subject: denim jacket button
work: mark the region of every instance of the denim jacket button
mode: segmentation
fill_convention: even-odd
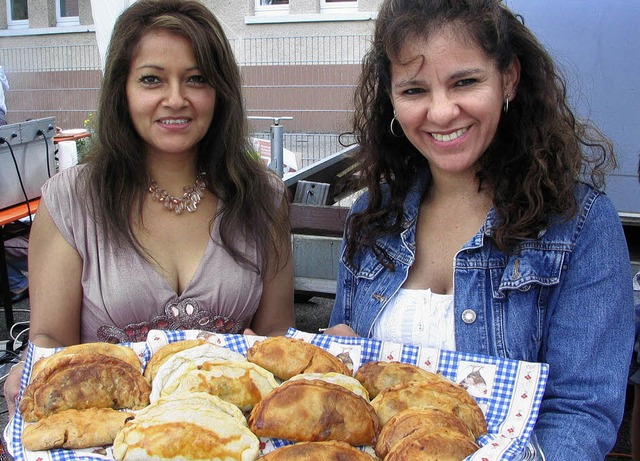
[[[470,309],[465,309],[462,313],[462,319],[464,323],[470,324],[476,321],[476,314],[474,310]]]

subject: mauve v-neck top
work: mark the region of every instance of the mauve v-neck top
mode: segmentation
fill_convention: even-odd
[[[238,264],[219,242],[219,215],[214,222],[212,235],[199,266],[183,293],[178,295],[154,267],[133,249],[118,249],[104,234],[102,227],[97,225],[87,209],[86,194],[78,194],[75,187],[82,165],[63,170],[48,180],[42,188],[42,196],[55,224],[68,243],[77,250],[83,260],[82,279],[81,342],[102,341],[115,342],[144,341],[149,329],[197,329],[227,333],[238,333],[248,326],[260,302],[263,286],[260,274]],[[242,247],[245,255],[259,266],[259,256],[252,242],[243,242]]]

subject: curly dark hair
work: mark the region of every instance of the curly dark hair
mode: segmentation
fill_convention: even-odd
[[[533,238],[548,225],[553,216],[571,217],[578,209],[574,193],[576,181],[584,181],[599,189],[604,187],[605,173],[615,165],[612,143],[594,126],[576,119],[567,101],[566,86],[550,55],[516,15],[498,0],[384,0],[378,16],[372,46],[365,57],[355,97],[354,133],[360,148],[355,161],[362,183],[369,193],[368,209],[350,216],[347,226],[347,256],[351,261],[360,247],[370,247],[376,254],[376,240],[383,235],[399,233],[402,229],[403,203],[416,174],[429,169],[426,159],[405,137],[398,138],[391,133],[389,127],[394,114],[389,94],[391,89],[391,62],[397,59],[404,44],[416,38],[426,39],[447,26],[478,44],[501,72],[505,72],[514,59],[520,60],[521,72],[516,94],[507,114],[502,114],[494,140],[479,161],[477,174],[481,185],[490,187],[500,221],[493,234],[496,245],[504,251],[512,251],[520,239]],[[383,203],[382,182],[390,189],[390,200]]]
[[[90,193],[93,212],[116,242],[134,247],[136,251],[146,253],[137,240],[132,229],[132,217],[141,217],[148,184],[145,153],[142,140],[135,130],[129,114],[126,93],[126,84],[134,52],[142,37],[151,30],[163,29],[186,38],[191,42],[198,66],[207,82],[216,90],[215,114],[208,131],[200,143],[196,168],[207,173],[207,188],[225,203],[220,225],[220,235],[224,246],[240,264],[251,266],[243,252],[233,246],[233,236],[241,231],[247,240],[256,242],[264,267],[253,267],[256,271],[264,270],[270,252],[282,261],[277,245],[289,234],[288,219],[288,201],[285,196],[281,204],[272,198],[283,190],[275,187],[278,179],[252,156],[241,90],[241,75],[230,45],[220,24],[211,11],[195,0],[139,0],[122,13],[116,22],[108,51],[99,104],[97,138],[78,186]]]

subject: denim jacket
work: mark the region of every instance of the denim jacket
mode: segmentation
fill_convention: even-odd
[[[577,215],[568,221],[559,219],[539,234],[537,239],[523,240],[513,255],[505,254],[494,245],[491,235],[498,216],[492,208],[480,231],[458,251],[454,259],[454,301],[456,350],[461,351],[549,364],[550,374],[539,416],[534,432],[547,460],[603,460],[615,442],[624,411],[627,376],[633,347],[634,319],[629,255],[621,224],[614,207],[607,196],[581,183],[575,188],[579,206]],[[362,336],[371,337],[374,323],[383,309],[403,284],[415,256],[415,237],[418,209],[428,179],[421,175],[406,198],[404,209],[404,231],[397,235],[383,237],[378,242],[395,262],[395,271],[386,270],[371,252],[359,252],[352,266],[345,259],[343,241],[335,304],[329,324],[345,323]],[[364,210],[368,199],[366,193],[352,206],[351,213]]]

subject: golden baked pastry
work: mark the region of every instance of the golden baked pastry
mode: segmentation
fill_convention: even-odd
[[[369,393],[371,399],[375,398],[383,389],[397,385],[419,380],[429,381],[430,382],[446,380],[442,375],[430,372],[419,367],[411,364],[394,361],[393,362],[374,361],[363,364],[355,374],[355,378],[359,380]]]
[[[434,431],[427,429],[421,429],[410,434],[392,447],[384,461],[462,461],[468,456],[476,451],[479,447],[467,437],[455,431],[440,428]]]
[[[126,425],[117,435],[113,447],[114,458],[119,461],[144,461],[152,459],[156,461],[173,460],[207,461],[216,459],[227,460],[252,461],[257,459],[259,451],[259,440],[247,429],[240,431],[241,426],[228,426],[215,419],[202,418],[198,423],[190,422],[146,422],[133,425]]]
[[[221,399],[217,396],[202,392],[192,392],[194,393],[175,394],[171,394],[161,398],[154,404],[148,406],[137,412],[136,417],[139,421],[143,418],[156,418],[157,412],[165,413],[168,411],[188,411],[194,408],[200,411],[207,408],[219,412],[225,413],[241,425],[247,426],[247,421],[242,411],[235,405]]]
[[[486,421],[483,413],[474,398],[462,388],[448,382],[436,382],[414,381],[409,383],[397,385],[383,390],[371,402],[383,427],[396,413],[406,409],[427,409],[431,408],[455,415],[464,421],[471,431],[475,439],[487,433]]]
[[[52,366],[46,365],[29,385],[25,389],[19,408],[25,421],[32,422],[61,411],[69,409],[104,408],[123,409],[139,409],[149,404],[150,386],[143,376],[141,371],[118,359],[99,354],[87,354],[66,355],[59,358]]]
[[[133,417],[133,413],[104,408],[91,408],[83,410],[65,410],[47,417],[35,423],[26,425],[22,433],[22,443],[27,450],[38,451],[59,448],[73,449],[104,446],[112,444],[116,435],[122,428],[127,420]]]
[[[141,363],[137,355],[133,349],[125,346],[103,342],[93,342],[89,343],[79,344],[66,347],[48,357],[43,358],[37,361],[33,365],[31,375],[31,380],[45,367],[55,367],[55,362],[64,356],[74,354],[84,354],[88,353],[105,355],[111,357],[119,359],[129,364],[138,370],[142,369]]]
[[[353,445],[374,445],[379,428],[379,423],[375,412],[367,400],[338,385],[319,380],[307,380],[301,379],[286,382],[272,392],[254,407],[249,418],[249,427],[257,436],[279,438],[295,441],[317,441],[332,440],[343,441]]]
[[[168,358],[177,353],[187,349],[207,343],[204,339],[190,339],[186,340],[176,341],[165,345],[158,349],[152,356],[145,367],[144,374],[145,378],[147,378],[149,382],[152,382],[159,368]]]
[[[375,449],[376,454],[381,458],[385,458],[388,453],[390,448],[413,432],[424,429],[431,432],[440,428],[444,428],[450,431],[455,431],[467,437],[470,441],[474,441],[473,435],[465,423],[455,415],[434,409],[408,409],[400,412],[393,416],[384,426],[379,434]]]
[[[325,441],[321,442],[300,442],[293,445],[285,446],[272,451],[259,459],[266,461],[374,461],[375,458],[364,452],[344,442],[332,441]]]
[[[227,460],[254,461],[259,455],[259,440],[248,428],[242,417],[240,420],[219,408],[225,405],[223,401],[214,396],[205,397],[200,394],[198,404],[189,404],[187,399],[162,399],[142,410],[117,434],[113,444],[113,453],[116,460],[121,461],[144,460]]]
[[[345,375],[341,373],[332,372],[328,373],[305,373],[294,376],[287,381],[291,381],[300,379],[315,380],[320,380],[339,385],[359,395],[368,400],[369,400],[369,395],[367,391],[358,380],[350,376]]]
[[[173,385],[163,388],[160,393],[161,396],[177,393],[205,392],[216,396],[235,405],[242,411],[249,411],[261,400],[265,397],[279,385],[272,373],[253,363],[227,360],[212,362],[206,362],[196,368],[189,370],[172,380]]]
[[[229,360],[246,362],[246,358],[241,354],[215,344],[209,343],[199,345],[176,352],[168,357],[158,368],[155,376],[152,381],[152,391],[150,395],[150,400],[153,404],[160,397],[163,389],[171,389],[177,387],[177,380],[187,372],[196,368],[206,362],[213,361]]]
[[[257,364],[266,369],[282,380],[286,380],[298,374],[316,372],[321,373],[336,372],[351,376],[351,372],[342,361],[327,351],[316,345],[297,339],[281,336],[277,336],[256,342],[247,352],[247,360]]]

